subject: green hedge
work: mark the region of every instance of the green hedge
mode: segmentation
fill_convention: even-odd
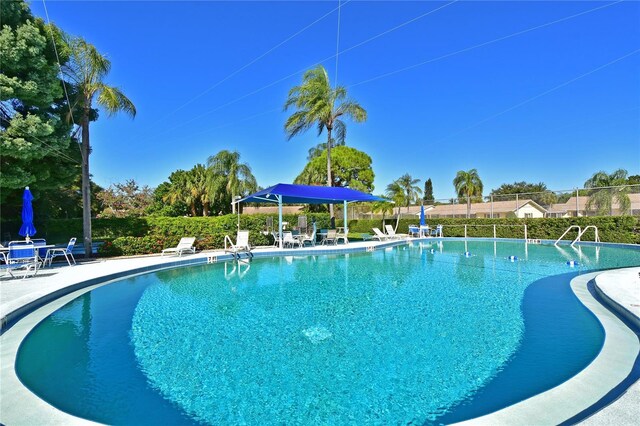
[[[640,244],[640,225],[639,218],[634,216],[617,216],[613,217],[546,218],[526,219],[511,218],[489,219],[443,218],[425,220],[432,228],[439,224],[444,225],[444,235],[450,237],[464,237],[464,225],[467,224],[467,237],[493,237],[493,227],[488,225],[512,225],[510,226],[496,226],[496,234],[497,238],[524,238],[523,224],[527,224],[528,238],[537,239],[558,239],[570,225],[578,225],[582,227],[594,225],[598,228],[600,240],[604,242],[633,243]],[[374,226],[382,229],[382,220],[351,220],[349,224],[349,231],[356,233],[366,232],[371,233]],[[397,232],[402,233],[407,233],[409,224],[417,225],[420,220],[416,219],[400,219]],[[577,235],[577,231],[571,231],[564,239],[573,240]],[[593,232],[588,232],[582,240],[593,240]],[[395,219],[387,219],[386,223],[395,226]]]
[[[162,217],[94,219],[92,223],[94,240],[106,242],[99,250],[100,255],[109,256],[157,253],[164,248],[175,246],[182,236],[195,236],[197,250],[220,248],[224,246],[224,235],[234,236],[237,228],[237,215],[187,218]],[[556,239],[571,225],[594,225],[598,227],[601,240],[605,242],[640,243],[639,217],[628,216],[611,217],[563,218],[519,219],[515,218],[499,219],[477,219],[451,218],[427,219],[427,223],[433,227],[439,224],[445,225],[444,236],[464,237],[464,224],[468,225],[466,234],[470,237],[493,237],[493,227],[476,225],[518,225],[516,226],[497,226],[497,237],[502,238],[524,238],[523,224],[527,224],[529,238],[544,239]],[[66,243],[70,237],[82,237],[81,219],[65,219],[36,224],[39,237],[46,238],[49,243]],[[240,228],[250,230],[250,242],[254,245],[268,245],[273,243],[272,237],[263,235],[267,216],[272,216],[277,227],[277,216],[262,214],[240,216]],[[372,234],[372,227],[382,228],[382,220],[351,220],[349,224],[350,235],[357,238],[361,232]],[[314,217],[319,229],[329,227],[329,215],[325,213],[308,213],[309,225]],[[2,233],[11,232],[15,239],[20,222],[2,222]],[[417,219],[400,219],[398,232],[407,233],[409,225],[419,223]],[[297,224],[297,215],[284,215],[284,220],[292,224]],[[565,239],[574,239],[577,233],[571,232]],[[395,219],[387,219],[386,223],[395,226]],[[586,236],[585,240],[594,239],[592,234]],[[338,220],[336,224],[342,226],[342,221]]]

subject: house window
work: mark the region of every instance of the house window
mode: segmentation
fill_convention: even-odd
[[[524,213],[524,217],[527,218],[533,218],[533,213]]]

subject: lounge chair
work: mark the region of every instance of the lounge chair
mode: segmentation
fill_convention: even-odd
[[[415,225],[409,225],[408,229],[409,231],[409,235],[412,237],[419,237],[420,235],[420,230],[419,226]]]
[[[361,233],[360,236],[363,242],[364,241],[368,241],[372,239],[372,236],[368,233]]]
[[[437,225],[437,227],[431,230],[431,236],[438,237],[443,237],[443,225]]]
[[[375,235],[371,238],[373,239],[377,239],[380,241],[384,241],[388,239],[389,237],[385,234],[381,232],[379,228],[372,228],[372,231],[373,229]]]
[[[191,253],[195,253],[195,248],[193,245],[195,241],[195,237],[183,237],[180,241],[176,247],[168,248],[161,251],[162,257],[166,253],[175,253],[179,255],[177,256],[182,256],[183,253],[187,252]]]
[[[392,225],[385,225],[385,228],[387,232],[387,235],[392,239],[399,239],[403,238],[408,237],[408,234],[401,234],[396,233]]]
[[[31,242],[18,241],[16,242],[10,242],[8,246],[9,249],[8,254],[5,258],[6,264],[0,266],[2,269],[6,270],[11,276],[15,278],[14,271],[17,270],[24,269],[23,279],[27,277],[31,272],[31,276],[35,276],[37,273],[41,265],[36,246]]]
[[[237,232],[236,242],[234,243],[228,235],[225,235],[225,246],[224,251],[232,253],[238,256],[241,252],[245,252],[251,257],[253,256],[249,242],[249,231],[243,230]]]
[[[72,251],[76,242],[76,238],[71,238],[66,248],[54,248],[47,250],[44,260],[45,265],[48,262],[49,267],[51,265],[53,260],[55,257],[64,256],[70,267],[71,263],[69,255],[73,261],[73,264],[77,264],[74,257]]]

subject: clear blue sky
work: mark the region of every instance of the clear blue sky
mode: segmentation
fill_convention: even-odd
[[[632,174],[640,174],[640,1],[609,2],[581,1],[459,1],[426,15],[450,2],[342,1],[339,50],[338,82],[369,111],[367,123],[348,125],[347,144],[372,155],[376,193],[381,193],[389,182],[407,172],[423,181],[431,176],[436,198],[453,196],[452,180],[458,170],[477,168],[487,192],[505,182],[521,181],[544,182],[551,190],[580,186],[594,171],[625,168]],[[69,33],[82,36],[111,58],[112,69],[107,82],[122,88],[138,107],[137,118],[102,116],[92,127],[91,169],[97,183],[104,186],[130,178],[154,187],[176,169],[188,169],[223,149],[238,149],[262,186],[292,181],[304,167],[308,149],[327,137],[311,131],[288,142],[282,129],[287,114],[281,110],[289,88],[301,81],[302,71],[322,61],[334,79],[337,26],[337,1],[188,2],[178,1],[46,1],[50,19]],[[34,14],[45,17],[42,1],[32,1]]]

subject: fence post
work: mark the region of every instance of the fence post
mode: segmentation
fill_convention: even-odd
[[[527,226],[528,225],[524,224],[524,237],[525,241],[528,239]]]
[[[493,228],[493,238],[496,239],[496,226],[494,223]]]
[[[491,194],[491,213],[490,215],[493,220],[493,194]]]
[[[578,217],[579,215],[579,191],[577,187],[576,190],[576,213],[575,217]]]
[[[467,226],[465,223],[464,228],[464,237],[466,240],[467,236]]]

